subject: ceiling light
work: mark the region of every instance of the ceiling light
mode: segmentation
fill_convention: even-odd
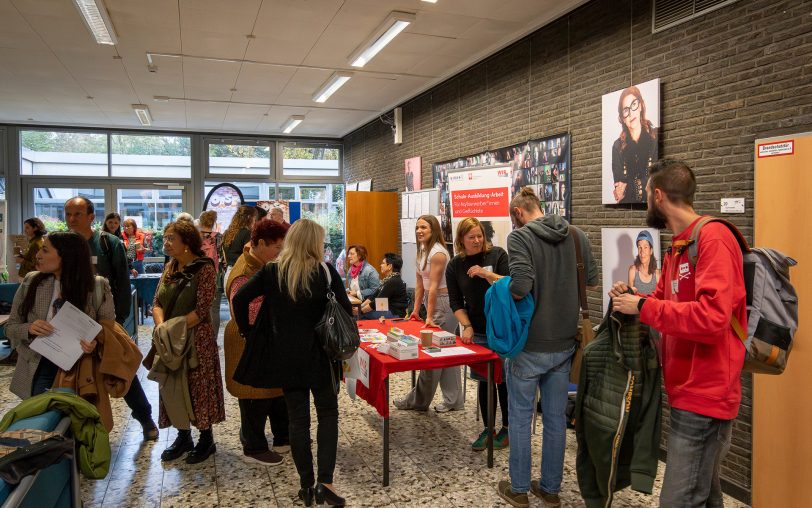
[[[423,2],[430,3],[437,3],[437,0],[422,0]]]
[[[87,27],[90,31],[98,44],[113,45],[117,44],[116,35],[113,26],[103,0],[73,0],[82,17]]]
[[[415,15],[411,13],[396,11],[392,11],[369,39],[360,46],[350,55],[349,60],[350,64],[354,67],[362,67],[367,63],[402,31],[415,20]]]
[[[352,77],[353,73],[341,72],[334,72],[330,77],[318,90],[313,96],[313,101],[323,103]]]
[[[282,126],[283,133],[288,134],[294,130],[306,117],[302,115],[291,115],[288,119]]]
[[[152,122],[151,116],[147,105],[141,104],[133,104],[132,107],[138,119],[142,126],[150,126]]]

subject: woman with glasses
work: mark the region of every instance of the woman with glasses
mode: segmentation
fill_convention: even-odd
[[[658,130],[646,117],[646,106],[640,91],[635,85],[622,90],[618,105],[618,120],[622,127],[620,137],[613,143],[612,154],[612,165],[614,181],[613,196],[617,203],[643,203],[647,202],[646,189],[649,167],[657,160],[658,150]]]

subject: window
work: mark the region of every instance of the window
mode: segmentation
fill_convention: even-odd
[[[133,218],[145,234],[144,245],[147,257],[156,256],[163,256],[163,229],[170,222],[182,211],[183,190],[177,189],[146,189],[125,188],[117,190],[117,209],[123,220],[127,218]]]
[[[340,177],[340,148],[335,146],[319,145],[305,145],[294,143],[283,143],[282,147],[283,159],[283,175],[287,177]]]
[[[276,199],[285,200],[296,200],[296,186],[289,186],[279,185],[277,189],[277,195]]]
[[[273,199],[274,187],[275,183],[259,182],[248,182],[236,181],[234,182],[228,182],[239,188],[243,195],[243,199],[247,202],[252,202],[260,200]],[[217,184],[224,182],[214,181],[205,181],[203,200]]]
[[[20,171],[22,175],[77,176],[108,176],[108,164],[107,135],[97,133],[63,132],[32,130],[20,132],[21,146],[21,162]]]
[[[186,136],[134,135],[112,134],[111,139],[111,175],[115,177],[162,178],[178,178],[187,179],[191,178],[191,138]]]
[[[67,200],[76,196],[86,197],[93,202],[95,211],[94,228],[99,228],[106,214],[104,201],[105,193],[103,188],[74,188],[52,187],[33,187],[34,215],[42,220],[48,231],[67,231],[67,226],[65,222],[64,205]]]
[[[271,176],[271,150],[269,144],[237,144],[215,143],[208,143],[208,174],[213,175],[220,175],[247,176],[252,175]]]

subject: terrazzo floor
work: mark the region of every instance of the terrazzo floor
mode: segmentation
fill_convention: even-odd
[[[485,507],[507,506],[494,490],[497,482],[508,477],[508,451],[495,451],[495,468],[487,469],[485,452],[473,452],[469,445],[483,427],[475,418],[476,398],[475,383],[468,380],[465,410],[438,415],[434,412],[397,411],[392,405],[391,430],[391,486],[382,488],[382,421],[373,408],[360,399],[353,402],[343,391],[340,398],[340,430],[335,485],[351,506],[388,506]],[[266,467],[244,463],[239,438],[239,413],[237,400],[226,393],[226,421],[214,427],[217,451],[214,457],[199,465],[188,465],[182,460],[163,465],[159,455],[175,436],[173,431],[161,431],[159,442],[143,443],[140,425],[130,418],[128,409],[121,398],[112,400],[116,426],[111,434],[112,462],[108,478],[97,481],[82,480],[82,497],[85,507],[158,507],[163,508],[198,507],[238,507],[303,506],[297,499],[298,477],[289,453],[281,466]],[[584,506],[579,494],[575,470],[576,445],[574,431],[568,431],[567,448],[561,497],[563,506],[572,507]],[[665,465],[661,462],[652,497],[625,490],[615,495],[615,507],[655,507]],[[406,393],[410,386],[410,373],[401,373],[392,377],[390,382],[393,398]],[[143,367],[139,373],[157,418],[157,384],[146,379]],[[5,389],[0,392],[0,411],[5,412],[19,401]],[[533,438],[534,470],[540,462],[541,421]],[[139,345],[146,351],[151,333],[151,326],[140,326]],[[0,382],[7,387],[14,368],[0,365]],[[726,507],[747,507],[731,498],[725,498]],[[531,495],[531,506],[543,507],[543,502]],[[222,362],[222,326],[219,341]]]

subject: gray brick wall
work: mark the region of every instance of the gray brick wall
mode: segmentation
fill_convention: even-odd
[[[596,259],[600,259],[600,227],[644,224],[645,211],[641,208],[604,206],[600,204],[601,166],[601,95],[652,78],[661,78],[661,154],[689,161],[696,172],[699,185],[696,206],[698,213],[718,213],[720,197],[745,197],[747,214],[730,217],[752,241],[753,225],[753,163],[754,139],[812,130],[812,1],[744,0],[659,34],[651,34],[651,0],[595,0],[403,105],[404,144],[394,146],[389,128],[375,121],[345,136],[345,169],[348,182],[372,177],[374,189],[404,190],[403,159],[414,156],[423,156],[423,186],[431,185],[431,164],[568,130],[572,135],[572,189],[573,221],[588,233]],[[743,404],[734,427],[733,446],[723,467],[723,478],[746,496],[750,489],[752,378],[746,374],[743,378]],[[602,288],[588,295],[593,316],[600,315]],[[663,235],[665,247],[671,239]]]

